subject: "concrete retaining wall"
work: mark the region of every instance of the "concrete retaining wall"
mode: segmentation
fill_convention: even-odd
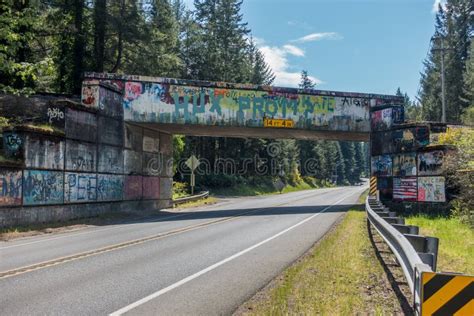
[[[108,212],[119,211],[136,212],[167,207],[171,205],[172,172],[170,167],[172,154],[172,136],[167,134],[124,123],[120,93],[108,87],[98,86],[92,89],[98,92],[97,106],[82,105],[49,99],[34,108],[47,112],[37,114],[34,123],[47,124],[54,127],[53,131],[17,127],[3,132],[2,156],[15,163],[0,163],[0,227],[32,224],[41,222],[62,221],[78,218],[94,216]],[[26,99],[22,102],[10,97],[7,102],[14,100],[17,106],[31,107],[31,99]],[[9,107],[4,106],[0,97],[0,109]],[[0,113],[0,116],[8,116],[8,113]]]

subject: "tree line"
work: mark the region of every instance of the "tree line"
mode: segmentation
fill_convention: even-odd
[[[412,120],[441,121],[442,113],[442,88],[441,84],[442,64],[442,59],[444,59],[446,114],[446,122],[451,123],[461,123],[474,125],[474,45],[472,41],[474,33],[474,5],[472,0],[447,0],[444,5],[440,2],[435,19],[435,29],[426,58],[423,62],[424,67],[421,74],[420,85],[417,98],[412,101],[405,95],[406,115]],[[399,89],[398,94],[403,95]]]
[[[241,10],[242,0],[194,0],[194,9],[187,9],[182,0],[7,0],[0,3],[0,90],[4,93],[21,93],[50,92],[78,95],[80,91],[83,71],[119,73],[270,85],[276,77],[252,38],[251,31],[243,18]],[[347,142],[249,139],[175,136],[175,161],[193,154],[212,162],[220,158],[232,157],[237,160],[257,156],[262,158],[278,160],[283,173],[279,175],[285,182],[296,184],[309,176],[309,181],[352,183],[358,182],[361,176],[367,175],[367,144]],[[234,185],[243,180],[268,181],[274,180],[275,176],[259,177],[250,167],[248,174],[241,176],[208,176],[202,180],[210,186]],[[301,88],[315,87],[307,73],[302,71]],[[268,145],[276,143],[281,150],[275,155],[269,155]],[[310,160],[313,167],[309,168],[305,162]]]

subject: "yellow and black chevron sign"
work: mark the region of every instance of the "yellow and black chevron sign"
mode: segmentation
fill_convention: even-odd
[[[421,277],[422,283],[421,302],[421,316],[430,315],[436,316],[439,315],[474,316],[474,277],[470,276],[451,274],[427,272],[423,272]]]
[[[373,196],[376,195],[377,191],[377,177],[371,177],[370,180],[370,186],[369,195]]]

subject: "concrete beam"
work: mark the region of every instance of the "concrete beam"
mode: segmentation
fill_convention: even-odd
[[[347,141],[356,141],[369,142],[369,133],[362,132],[315,130],[289,129],[279,128],[263,128],[235,127],[213,126],[209,126],[182,124],[137,123],[128,122],[130,124],[144,127],[164,133],[197,136],[227,137],[244,138],[259,138],[282,139],[324,140]]]

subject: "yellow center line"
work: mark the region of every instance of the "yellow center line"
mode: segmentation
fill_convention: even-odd
[[[195,230],[215,224],[222,223],[238,219],[249,214],[267,210],[276,207],[286,205],[307,199],[307,194],[305,197],[283,203],[277,204],[263,208],[240,213],[234,216],[227,217],[198,224],[192,225],[153,235],[133,240],[115,244],[100,248],[83,252],[76,254],[57,258],[34,264],[1,272],[0,273],[0,279],[11,277],[57,265],[92,256],[144,243],[150,241],[156,240],[175,235]]]

